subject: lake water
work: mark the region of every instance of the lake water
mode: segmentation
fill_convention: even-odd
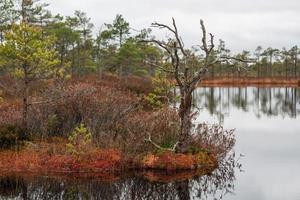
[[[236,142],[235,149],[236,155],[243,154],[238,163],[242,164],[242,168],[234,167],[238,164],[231,157],[224,161],[212,174],[183,181],[157,182],[146,179],[138,174],[123,176],[106,181],[95,178],[77,178],[73,176],[62,178],[56,178],[48,176],[37,177],[29,176],[12,176],[0,179],[0,199],[130,199],[134,200],[143,199],[209,199],[278,200],[285,199],[300,200],[300,123],[299,119],[300,111],[300,89],[292,88],[259,88],[249,87],[247,88],[198,88],[194,95],[194,104],[201,113],[195,122],[221,123],[228,129],[235,128]]]

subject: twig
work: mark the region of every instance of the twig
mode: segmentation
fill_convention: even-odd
[[[170,151],[175,152],[175,150],[179,142],[176,142],[174,146],[171,148],[166,148],[162,147],[154,142],[152,141],[151,136],[149,133],[148,138],[143,139],[145,140],[145,141],[150,143],[157,148],[164,151]]]

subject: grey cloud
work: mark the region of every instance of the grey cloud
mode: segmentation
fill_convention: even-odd
[[[170,23],[172,17],[176,18],[180,31],[184,37],[186,45],[190,46],[198,43],[200,38],[199,19],[201,18],[205,20],[208,30],[214,34],[218,38],[222,38],[233,51],[240,51],[244,49],[250,50],[254,50],[257,45],[261,45],[265,48],[269,46],[280,48],[284,46],[289,47],[300,43],[300,8],[300,2],[297,0],[253,0],[249,1],[245,0],[184,0],[126,0],[87,0],[83,1],[75,0],[43,0],[51,4],[50,9],[54,12],[58,12],[67,15],[71,15],[74,10],[82,10],[88,13],[96,27],[95,30],[99,29],[103,23],[112,21],[117,13],[123,14],[126,19],[130,22],[131,26],[137,29],[145,28],[150,26],[151,22],[156,21],[166,23]]]

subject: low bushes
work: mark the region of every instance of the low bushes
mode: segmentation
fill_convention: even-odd
[[[217,156],[219,160],[223,159],[233,148],[235,144],[234,129],[230,130],[225,130],[222,125],[216,124],[209,125],[209,124],[204,123],[198,125],[193,135],[192,140],[190,147],[191,151],[196,152],[203,151],[212,153]]]
[[[104,75],[103,79],[93,77],[89,77],[84,79],[73,79],[66,83],[60,87],[56,87],[50,82],[47,90],[31,99],[32,104],[29,109],[28,122],[28,131],[35,139],[46,139],[50,137],[62,137],[67,138],[74,129],[74,128],[83,123],[92,134],[96,146],[104,148],[118,148],[130,154],[156,150],[153,146],[143,140],[150,134],[156,142],[164,146],[174,145],[178,134],[179,122],[176,111],[168,108],[156,109],[149,108],[143,97],[144,93],[151,88],[148,78],[141,82],[141,78],[131,77],[127,84],[121,85],[120,80],[113,76],[108,76]],[[20,124],[22,111],[20,103],[16,102],[0,106],[1,111],[0,115],[3,119],[0,123],[13,125]]]
[[[21,107],[20,103],[18,101],[14,101],[10,103],[5,102],[1,104],[0,105],[0,126],[3,125],[13,125],[20,124],[22,116]]]
[[[111,143],[114,144],[123,151],[127,151],[127,155],[132,155],[141,154],[149,152],[156,152],[160,151],[156,147],[149,143],[144,140],[150,135],[153,141],[163,147],[168,147],[173,145],[177,142],[179,131],[179,119],[175,110],[167,108],[163,108],[156,111],[150,112],[140,111],[134,114],[133,113],[129,115],[121,120],[116,124],[117,132],[116,136],[111,139]]]
[[[157,109],[153,109],[149,108],[143,97],[138,96],[127,89],[123,89],[113,86],[108,86],[109,82],[95,81],[85,80],[74,82],[65,86],[60,92],[64,96],[57,101],[49,104],[40,104],[31,106],[30,111],[29,121],[30,130],[38,136],[48,137],[51,136],[59,136],[68,137],[72,130],[81,123],[84,123],[92,135],[95,142],[98,147],[107,148],[117,148],[127,152],[127,154],[134,154],[157,150],[151,145],[143,140],[150,134],[155,141],[163,146],[169,146],[175,144],[179,128],[179,119],[175,110],[167,108]]]
[[[14,125],[0,125],[0,149],[6,149],[11,148],[18,145],[22,143],[23,140],[28,139],[25,135],[25,133],[24,129],[20,128],[20,126]]]
[[[117,149],[126,155],[129,159],[139,154],[142,158],[150,153],[154,154],[165,153],[146,140],[150,136],[152,141],[164,149],[169,149],[175,145],[179,137],[180,121],[177,111],[165,105],[160,108],[155,108],[149,107],[149,102],[146,102],[144,96],[147,91],[148,84],[143,85],[144,82],[134,77],[127,84],[121,85],[121,81],[116,77],[103,75],[103,79],[93,77],[73,79],[65,83],[60,87],[56,87],[50,82],[47,90],[31,99],[32,103],[29,109],[28,122],[28,131],[36,140],[41,139],[48,139],[54,137],[61,137],[66,139],[71,136],[74,129],[83,123],[93,139],[93,148],[112,149]],[[215,154],[219,158],[223,157],[234,145],[234,141],[233,132],[224,130],[221,126],[215,125],[211,126],[205,124],[198,126],[192,137],[189,154],[197,154],[205,152]],[[22,111],[19,101],[15,101],[10,104],[4,103],[0,106],[0,125],[10,125],[18,127],[20,123]],[[3,146],[12,146],[21,138],[17,130],[5,129],[5,134],[0,135],[2,139]],[[78,152],[75,144],[70,143],[69,147],[70,151]],[[128,84],[132,84],[139,90],[128,88]]]
[[[101,85],[83,82],[78,82],[66,86],[60,91],[58,95],[56,94],[58,100],[54,102],[46,104],[39,104],[31,106],[29,120],[29,127],[32,132],[45,137],[50,136],[62,136],[67,137],[72,130],[81,123],[84,123],[93,133],[95,137],[97,137],[107,131],[112,129],[117,121],[133,109],[139,100],[135,95],[127,91],[122,91],[112,87],[103,86]],[[54,94],[50,96],[56,96]]]

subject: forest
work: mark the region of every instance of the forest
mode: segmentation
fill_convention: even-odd
[[[170,17],[170,25],[154,22],[151,26],[138,30],[131,26],[124,15],[117,14],[113,21],[105,23],[100,27],[95,27],[87,13],[76,10],[72,16],[64,16],[49,11],[46,4],[39,1],[25,0],[1,0],[0,5],[0,153],[0,169],[15,171],[51,172],[88,171],[96,172],[111,169],[117,170],[142,168],[175,170],[180,169],[202,169],[201,173],[213,171],[221,160],[229,155],[235,143],[234,130],[227,130],[218,124],[194,124],[193,120],[199,111],[193,107],[193,92],[203,82],[213,83],[221,78],[227,80],[250,78],[295,80],[299,85],[300,63],[298,57],[300,50],[297,46],[279,49],[269,47],[265,48],[258,46],[254,52],[246,51],[234,53],[229,50],[222,39],[216,41],[215,36],[207,31],[203,19],[199,23],[200,30],[199,37],[203,39],[190,47],[185,46],[175,19]],[[154,29],[160,31],[167,31],[168,35],[164,39],[158,38],[152,33]]]
[[[12,29],[14,24],[26,23],[39,29],[35,31],[42,37],[50,36],[57,38],[49,42],[54,48],[57,53],[57,61],[62,68],[68,68],[68,72],[74,75],[80,75],[109,72],[123,76],[131,75],[146,76],[154,76],[157,66],[163,63],[167,65],[166,57],[159,47],[148,44],[142,43],[140,41],[153,36],[151,34],[152,30],[148,27],[141,30],[137,30],[131,26],[124,16],[117,14],[115,18],[112,22],[108,22],[99,27],[95,27],[92,23],[87,13],[78,10],[71,16],[64,16],[52,13],[47,8],[47,4],[39,3],[35,1],[24,1],[21,6],[17,1],[6,0],[1,2],[1,17],[0,40],[1,44],[5,43],[5,32]],[[218,76],[240,76],[263,77],[281,76],[288,77],[299,76],[299,61],[298,56],[300,52],[296,44],[291,49],[284,47],[280,49],[259,46],[252,52],[245,50],[241,52],[233,54],[226,46],[223,40],[219,39],[218,44],[211,54],[209,59],[219,58],[223,56],[232,56],[246,60],[250,59],[256,62],[249,64],[236,62],[225,62],[212,66],[209,73],[211,77]],[[189,48],[190,54],[194,56],[194,63],[201,62],[203,55],[199,54],[196,45]],[[5,72],[3,68],[1,74]]]

